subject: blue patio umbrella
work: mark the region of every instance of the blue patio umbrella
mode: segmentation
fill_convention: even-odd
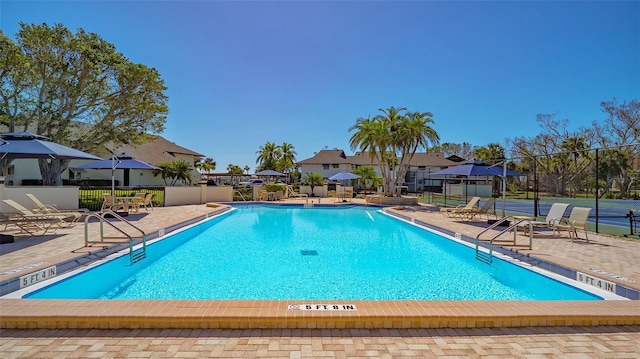
[[[329,176],[329,180],[340,181],[344,180],[348,180],[360,178],[361,177],[357,175],[350,172],[343,171],[336,174],[330,177]]]
[[[49,141],[47,137],[28,132],[11,132],[0,134],[0,159],[7,159],[9,160],[18,159],[83,159],[100,160],[100,158],[90,154],[53,142]]]
[[[502,167],[492,166],[478,162],[474,162],[451,167],[435,172],[434,172],[429,175],[452,175],[475,176],[504,176],[504,170]],[[505,174],[508,176],[524,176],[524,175],[514,171],[507,169]]]
[[[115,155],[111,158],[106,159],[102,159],[99,161],[95,161],[84,165],[78,166],[75,168],[84,169],[129,169],[152,170],[156,170],[161,168],[135,158],[130,155],[122,153]]]
[[[473,162],[447,168],[430,174],[431,176],[438,175],[448,175],[471,176],[498,176],[502,178],[502,215],[505,216],[506,188],[505,176],[524,176],[526,175],[507,169],[506,168],[504,161],[501,168],[495,165],[491,166],[478,161]]]
[[[121,154],[113,154],[111,158],[104,159],[76,167],[79,169],[111,169],[111,181],[112,207],[115,207],[115,170],[120,169],[129,170],[129,169],[152,170],[158,170],[161,168],[134,158],[130,155],[123,153]]]

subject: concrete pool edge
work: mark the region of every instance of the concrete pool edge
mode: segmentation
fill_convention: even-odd
[[[200,329],[209,328],[215,329],[332,328],[345,329],[368,328],[479,328],[551,326],[605,326],[640,325],[640,307],[636,301],[403,301],[265,301],[151,300],[140,301],[118,300],[48,300],[0,299],[0,329],[63,329],[71,328],[94,329],[128,329],[151,328],[175,329],[180,328]],[[289,304],[315,304],[355,305],[356,310],[289,310]]]

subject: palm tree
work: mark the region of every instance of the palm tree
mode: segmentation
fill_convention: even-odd
[[[211,158],[207,157],[204,161],[197,164],[196,163],[196,168],[203,173],[203,172],[207,174],[207,180],[209,179],[208,176],[211,172],[215,170],[216,166],[216,161],[215,161]]]
[[[290,178],[289,175],[295,168],[295,159],[296,153],[293,145],[286,142],[283,142],[279,147],[279,151],[281,156],[279,160],[280,164],[279,169],[280,170],[288,175],[287,178]]]
[[[259,150],[255,153],[259,154],[255,162],[259,164],[258,171],[270,169],[271,170],[276,170],[277,166],[278,160],[281,156],[279,147],[275,145],[275,143],[268,142],[264,145],[259,147]]]
[[[171,162],[167,162],[159,163],[157,166],[161,169],[160,173],[166,185],[167,183],[167,179],[171,179],[169,185],[174,186],[179,180],[184,184],[190,184],[192,180],[191,175],[192,168],[190,163],[184,159],[180,159]]]
[[[227,171],[230,175],[231,173],[231,180],[232,184],[235,183],[235,175],[242,175],[243,173],[243,171],[241,167],[237,165],[233,164],[229,164],[227,167]]]
[[[402,183],[410,166],[410,162],[417,150],[422,148],[427,150],[430,144],[439,144],[439,137],[436,131],[429,125],[435,122],[432,119],[433,115],[429,112],[411,112],[400,118],[398,133],[394,146],[399,150],[400,156],[397,175],[395,179],[394,188],[399,196]]]
[[[314,196],[314,188],[315,186],[324,184],[324,180],[323,176],[319,173],[307,173],[304,179],[303,180],[303,184],[308,185],[311,187],[311,196]]]
[[[351,172],[361,177],[357,180],[364,190],[366,195],[368,189],[380,183],[381,181],[380,177],[377,176],[373,167],[371,166],[359,166]]]
[[[349,140],[352,151],[358,148],[367,152],[372,159],[377,158],[381,171],[384,192],[387,196],[392,192],[399,196],[401,188],[400,186],[409,168],[409,164],[414,155],[419,148],[428,148],[429,144],[439,144],[438,134],[430,125],[433,121],[429,112],[409,112],[403,107],[397,109],[393,106],[387,109],[378,109],[383,113],[372,118],[359,118],[349,131],[356,131]]]
[[[192,168],[191,164],[187,161],[183,159],[178,159],[180,160],[173,161],[175,168],[175,177],[174,184],[180,181],[185,185],[187,184],[191,184],[192,180]]]
[[[355,151],[359,148],[362,152],[366,152],[370,158],[373,165],[373,158],[378,161],[383,179],[388,177],[387,174],[387,166],[383,165],[389,162],[385,160],[384,151],[386,151],[385,138],[385,133],[388,132],[383,123],[377,118],[372,119],[370,118],[358,118],[355,125],[354,125],[347,130],[350,132],[355,131],[349,141],[351,150]],[[382,151],[378,150],[382,147]]]

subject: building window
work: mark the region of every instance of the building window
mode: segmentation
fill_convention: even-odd
[[[329,170],[329,164],[323,164],[323,170]]]
[[[426,166],[418,166],[418,170],[426,170]]]
[[[335,168],[339,168],[339,164],[332,164],[332,167]]]

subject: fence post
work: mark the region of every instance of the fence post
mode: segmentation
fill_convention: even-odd
[[[599,149],[597,147],[595,150],[595,163],[596,161],[595,168],[595,182],[596,180],[595,187],[595,195],[596,193],[595,200],[595,232],[599,234],[599,178],[599,160],[598,153]]]

